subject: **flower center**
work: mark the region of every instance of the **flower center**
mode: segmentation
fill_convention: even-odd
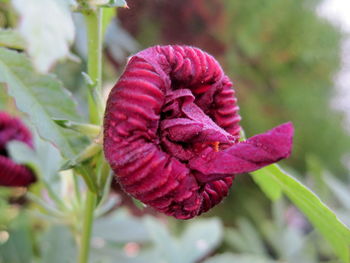
[[[160,129],[161,145],[165,151],[170,153],[175,157],[185,163],[194,157],[199,155],[206,149],[210,147],[214,149],[217,153],[221,146],[235,144],[235,137],[230,134],[216,124],[208,106],[201,102],[202,95],[195,97],[191,90],[183,87],[179,88],[173,86],[172,89],[167,91],[164,107],[162,109]],[[210,87],[206,86],[205,89],[200,88],[202,92],[207,92]]]

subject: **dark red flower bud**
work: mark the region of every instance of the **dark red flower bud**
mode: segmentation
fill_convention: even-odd
[[[35,177],[32,171],[28,168],[26,166],[15,163],[8,155],[6,147],[10,141],[20,141],[26,143],[28,146],[33,147],[32,137],[30,132],[19,119],[12,117],[4,112],[0,112],[0,186],[27,186],[35,181]]]
[[[264,134],[257,135],[243,142],[239,142],[240,131],[238,109],[232,84],[215,59],[199,49],[186,46],[156,46],[142,51],[131,57],[121,77],[110,93],[104,118],[104,147],[105,155],[124,190],[136,198],[162,212],[180,219],[188,219],[207,211],[221,201],[227,194],[235,174],[253,171],[288,157],[291,151],[293,131],[292,123],[284,124]]]

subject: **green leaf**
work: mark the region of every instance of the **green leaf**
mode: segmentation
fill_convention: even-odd
[[[0,83],[5,83],[8,91],[8,94],[14,98],[17,106],[21,111],[29,115],[32,122],[42,137],[50,141],[59,148],[63,155],[68,158],[71,158],[76,154],[62,128],[55,123],[51,118],[72,119],[78,119],[75,105],[72,98],[62,86],[60,82],[52,76],[45,76],[36,74],[33,70],[28,59],[22,54],[4,48],[0,48]]]
[[[102,31],[103,37],[106,33],[107,27],[108,27],[112,20],[116,15],[116,10],[113,8],[105,8],[103,9],[102,24]]]
[[[138,255],[127,255],[124,250],[109,247],[105,246],[101,247],[101,245],[96,242],[99,245],[95,247],[97,248],[93,248],[91,252],[91,262],[94,263],[144,263],[148,262],[155,263],[165,263],[155,252],[154,250],[144,250],[136,253]]]
[[[0,46],[16,49],[21,49],[21,50],[25,48],[25,42],[19,33],[19,32],[13,30],[7,29],[0,29]]]
[[[151,217],[146,217],[144,220],[145,225],[154,244],[157,252],[160,258],[162,258],[165,262],[170,263],[176,263],[180,262],[184,263],[188,263],[187,261],[183,262],[180,260],[182,259],[181,252],[178,241],[173,238],[167,229],[164,224],[161,223],[155,219]]]
[[[281,261],[276,261],[264,258],[259,256],[251,255],[240,254],[224,253],[225,254],[218,255],[210,258],[204,261],[203,263],[277,263]]]
[[[0,85],[0,110],[3,110],[5,108],[7,97],[5,90],[5,88],[3,84],[1,82]]]
[[[20,141],[10,141],[6,146],[10,156],[15,162],[21,164],[25,164],[31,167],[35,172],[37,174],[41,173],[40,169],[37,166],[37,157],[35,151],[32,149],[26,144]]]
[[[59,225],[55,225],[46,232],[43,237],[41,241],[42,262],[59,263],[72,263],[76,262],[76,255],[77,253],[76,244],[71,233],[67,227]]]
[[[12,224],[8,233],[10,238],[3,244],[0,243],[0,263],[25,263],[32,262],[33,253],[33,249],[30,228],[28,224],[28,218],[21,214]]]
[[[350,231],[337,217],[314,193],[301,183],[286,173],[277,165],[271,165],[260,170],[259,169],[259,174],[264,174],[265,178],[270,181],[274,181],[275,186],[279,187],[288,197],[307,217],[313,225],[323,236],[329,243],[337,255],[342,261],[347,263],[350,262]]]
[[[254,182],[257,184],[266,195],[267,197],[273,201],[278,200],[282,195],[282,189],[278,183],[274,180],[271,174],[269,167],[266,167],[266,168],[258,170],[259,171],[252,172]],[[266,176],[266,174],[268,174],[271,176]]]
[[[60,168],[62,159],[60,154],[58,150],[50,142],[44,141],[38,136],[34,136],[35,142],[35,150],[32,149],[25,144],[19,141],[12,141],[7,144],[7,149],[12,159],[18,163],[25,164],[32,168],[35,172],[35,174],[49,183],[53,182],[56,175]]]
[[[225,228],[225,239],[227,243],[237,251],[245,253],[263,255],[267,254],[265,250],[264,243],[258,231],[250,221],[244,218],[237,218],[237,229],[229,228]]]
[[[70,2],[65,0],[13,0],[12,2],[20,17],[19,31],[27,43],[27,51],[32,58],[36,69],[40,72],[47,72],[57,60],[69,56],[69,47],[74,39],[74,25],[69,8]]]
[[[194,221],[188,224],[185,231],[179,238],[172,236],[167,227],[153,218],[147,217],[144,221],[146,226],[158,252],[160,258],[164,259],[167,263],[191,263],[196,262],[210,253],[216,247],[220,244],[223,236],[223,228],[221,223],[217,218]]]
[[[54,119],[54,122],[60,126],[68,129],[73,130],[87,136],[87,137],[94,138],[95,138],[101,133],[102,129],[100,126],[87,123],[81,123],[63,119]]]
[[[189,224],[181,237],[180,242],[180,248],[182,256],[184,260],[179,262],[196,262],[205,256],[209,254],[220,244],[223,238],[223,228],[222,224],[220,220],[216,218],[201,220],[197,220]]]
[[[144,242],[149,241],[149,235],[145,227],[140,220],[130,215],[124,210],[120,210],[107,217],[103,217],[98,219],[94,224],[93,232],[93,236],[99,238],[109,241],[121,243],[128,242]],[[110,230],[113,229],[113,231]]]

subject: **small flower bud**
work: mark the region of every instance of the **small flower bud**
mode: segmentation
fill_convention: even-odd
[[[36,180],[34,175],[32,171],[27,167],[23,165],[18,164],[11,159],[8,154],[6,147],[9,142],[14,141],[20,141],[26,144],[31,147],[33,147],[32,137],[30,132],[19,119],[11,116],[4,112],[0,112],[0,186],[6,186],[10,187],[21,186],[27,186],[32,183]]]

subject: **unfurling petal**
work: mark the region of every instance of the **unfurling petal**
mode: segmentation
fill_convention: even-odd
[[[197,176],[197,180],[203,183],[205,183],[227,177],[227,174],[234,174],[245,173],[254,171],[283,159],[288,158],[291,153],[291,150],[294,130],[292,123],[285,123],[265,133],[256,135],[245,141],[235,144],[224,150],[216,152],[209,148],[207,152],[190,160],[189,165],[191,169],[201,172],[200,177]]]

